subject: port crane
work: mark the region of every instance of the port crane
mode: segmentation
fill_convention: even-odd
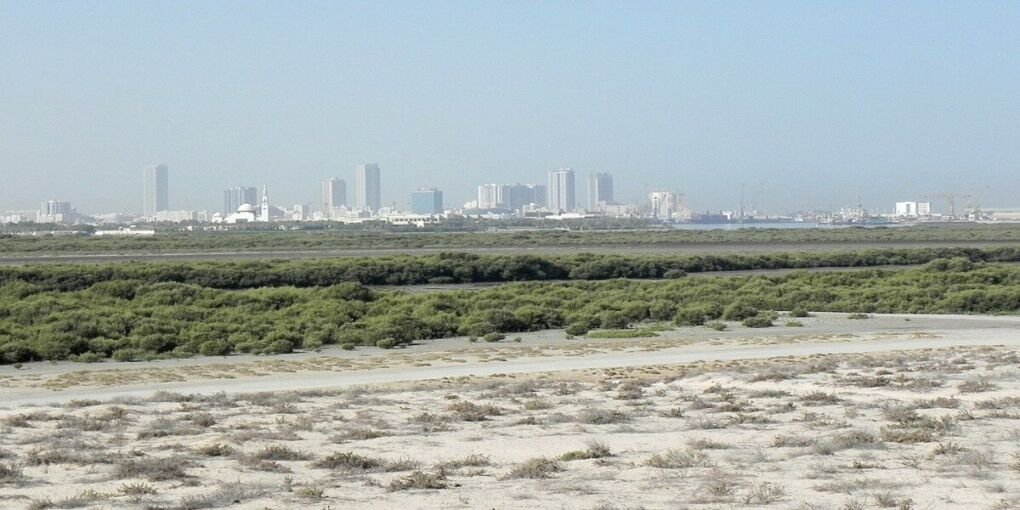
[[[925,197],[926,199],[933,198],[937,198],[944,199],[948,205],[949,209],[949,217],[952,219],[957,219],[956,210],[956,201],[959,199],[971,199],[973,195],[962,193],[951,193],[933,193]]]

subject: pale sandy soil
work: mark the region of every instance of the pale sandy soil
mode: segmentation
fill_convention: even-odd
[[[963,317],[938,319],[887,317],[853,322],[825,315],[800,333],[745,331],[719,336],[683,335],[623,341],[532,340],[503,344],[428,346],[400,352],[363,351],[341,356],[304,355],[288,358],[133,367],[92,365],[80,372],[53,365],[31,366],[0,381],[0,508],[474,508],[632,508],[928,508],[1020,509],[1020,362],[1016,319]]]

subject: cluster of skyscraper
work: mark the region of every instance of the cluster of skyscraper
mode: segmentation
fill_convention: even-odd
[[[169,211],[169,171],[167,166],[162,163],[144,168],[143,199],[143,215],[148,218],[159,218],[167,215]],[[357,167],[355,177],[355,201],[353,209],[361,211],[377,211],[382,208],[380,170],[377,164],[364,164]],[[256,188],[247,186],[237,186],[224,190],[222,216],[225,217],[254,209],[259,200]],[[348,210],[346,181],[338,178],[331,178],[322,183],[322,212],[328,219],[340,214],[340,210]],[[44,206],[42,213],[49,214]]]
[[[322,199],[321,210],[327,219],[339,217],[345,215],[352,209],[366,211],[377,211],[382,207],[381,192],[381,178],[379,166],[375,164],[363,164],[356,167],[355,180],[355,200],[353,208],[348,208],[346,180],[338,178],[330,178],[322,183]]]
[[[223,214],[228,215],[237,212],[242,205],[247,204],[254,206],[257,200],[257,189],[253,187],[238,186],[238,187],[229,188],[224,191],[224,201]]]
[[[264,187],[260,198],[256,187],[238,186],[223,190],[223,207],[221,212],[174,211],[169,208],[169,169],[163,163],[144,168],[143,217],[148,220],[167,222],[193,221],[219,223],[320,220],[359,221],[364,218],[383,217],[390,221],[433,222],[446,213],[442,191],[432,187],[422,187],[410,193],[410,215],[398,211],[395,206],[386,208],[382,203],[380,167],[376,164],[368,163],[357,166],[355,171],[353,204],[348,202],[346,181],[338,177],[329,178],[321,183],[321,201],[317,210],[301,204],[286,209],[269,204],[268,190]],[[649,193],[647,202],[635,204],[621,204],[614,201],[614,183],[612,175],[603,172],[590,174],[587,181],[587,202],[584,206],[578,205],[575,172],[572,168],[561,168],[549,172],[547,184],[483,184],[478,186],[476,199],[453,211],[457,214],[495,216],[512,214],[524,217],[571,217],[579,215],[600,215],[616,217],[644,217],[670,221],[691,219],[693,213],[683,203],[683,195],[672,191],[656,191]],[[38,221],[67,223],[82,219],[67,202],[52,200],[44,203],[34,215]],[[135,221],[137,217],[114,214],[102,216],[124,221]],[[19,220],[27,215],[15,211]]]
[[[588,179],[586,208],[579,207],[576,195],[575,171],[570,168],[559,168],[548,173],[548,185],[536,184],[485,184],[478,186],[476,201],[465,205],[465,209],[501,212],[557,214],[580,212],[606,212],[607,208],[618,206],[614,201],[613,178],[609,173],[592,173]],[[320,219],[338,219],[396,213],[393,209],[383,208],[381,193],[381,173],[378,164],[367,163],[358,166],[355,171],[353,204],[349,204],[347,194],[347,182],[337,176],[322,182],[320,207],[316,216]],[[169,170],[165,164],[157,164],[144,168],[143,216],[161,221],[178,221],[181,211],[169,211]],[[259,203],[258,189],[248,186],[235,186],[223,191],[223,210],[212,217],[212,221],[223,220],[232,217],[236,220],[242,220],[253,213],[257,218],[268,205]],[[443,191],[430,187],[424,187],[410,193],[410,211],[416,215],[438,215],[444,212]],[[42,207],[39,214],[48,218],[60,219],[71,214],[70,204],[52,201]],[[671,203],[675,198],[664,196],[650,196],[653,211],[672,210],[676,205]],[[275,216],[306,218],[307,206],[296,206],[292,212],[271,208]],[[267,197],[263,195],[262,202],[267,202]]]
[[[474,208],[486,210],[519,210],[528,206],[545,207],[547,202],[546,197],[546,186],[534,184],[517,184],[485,184],[478,186],[477,200]]]
[[[569,213],[579,210],[576,197],[576,182],[574,169],[562,168],[549,172],[548,185],[528,184],[484,184],[479,186],[475,207],[479,209],[520,211],[544,209],[556,213]],[[609,173],[594,173],[589,176],[587,211],[592,212],[602,211],[608,206],[614,204],[613,179]]]

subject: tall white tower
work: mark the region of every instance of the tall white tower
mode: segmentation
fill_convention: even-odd
[[[168,167],[163,164],[157,164],[145,168],[144,177],[143,215],[149,217],[155,216],[156,212],[168,210]]]
[[[548,208],[553,211],[568,212],[574,210],[576,202],[575,197],[575,180],[574,171],[569,168],[560,168],[549,173],[548,204]]]
[[[270,207],[269,203],[267,186],[264,184],[263,189],[259,216],[257,221],[262,222],[270,222]]]
[[[378,164],[364,164],[357,167],[355,179],[355,206],[362,210],[370,210],[374,212],[381,208],[381,187],[380,170]]]

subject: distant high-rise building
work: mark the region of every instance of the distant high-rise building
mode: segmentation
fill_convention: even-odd
[[[411,211],[415,214],[428,215],[443,214],[443,195],[442,191],[429,187],[421,188],[411,194]]]
[[[355,181],[355,206],[360,209],[367,209],[375,211],[381,208],[381,193],[380,170],[377,164],[365,164],[357,166]]]
[[[254,206],[258,200],[257,189],[253,187],[238,186],[224,190],[224,199],[223,214],[227,215],[236,213],[241,205],[246,204]]]
[[[41,203],[39,214],[44,216],[67,215],[72,213],[71,203],[66,201],[49,200]]]
[[[507,202],[509,197],[509,186],[500,184],[483,184],[478,186],[477,201],[477,207],[480,209],[506,209],[508,206]]]
[[[605,206],[613,201],[613,179],[611,175],[607,173],[594,173],[590,175],[588,183],[588,210],[593,211],[602,210]]]
[[[546,186],[535,184],[518,184],[520,183],[509,186],[509,197],[507,200],[507,208],[514,210],[520,210],[526,206],[533,204],[537,207],[546,207]]]
[[[144,177],[143,215],[149,217],[154,217],[156,212],[168,210],[168,167],[163,164],[158,164],[145,168]]]
[[[555,211],[568,212],[574,210],[576,205],[575,194],[575,180],[574,171],[569,168],[563,168],[549,172],[548,201],[548,209]]]
[[[36,216],[36,221],[40,223],[68,223],[73,222],[76,216],[75,212],[72,207],[70,202],[64,201],[49,200],[41,203],[40,209]]]
[[[328,218],[333,218],[335,214],[335,209],[347,205],[347,199],[346,184],[344,180],[337,178],[332,178],[325,180],[322,184],[322,213]]]
[[[505,184],[484,184],[478,186],[477,205],[478,209],[495,209],[518,210],[532,204],[537,207],[546,207],[546,189],[545,185],[515,183],[511,185]]]

